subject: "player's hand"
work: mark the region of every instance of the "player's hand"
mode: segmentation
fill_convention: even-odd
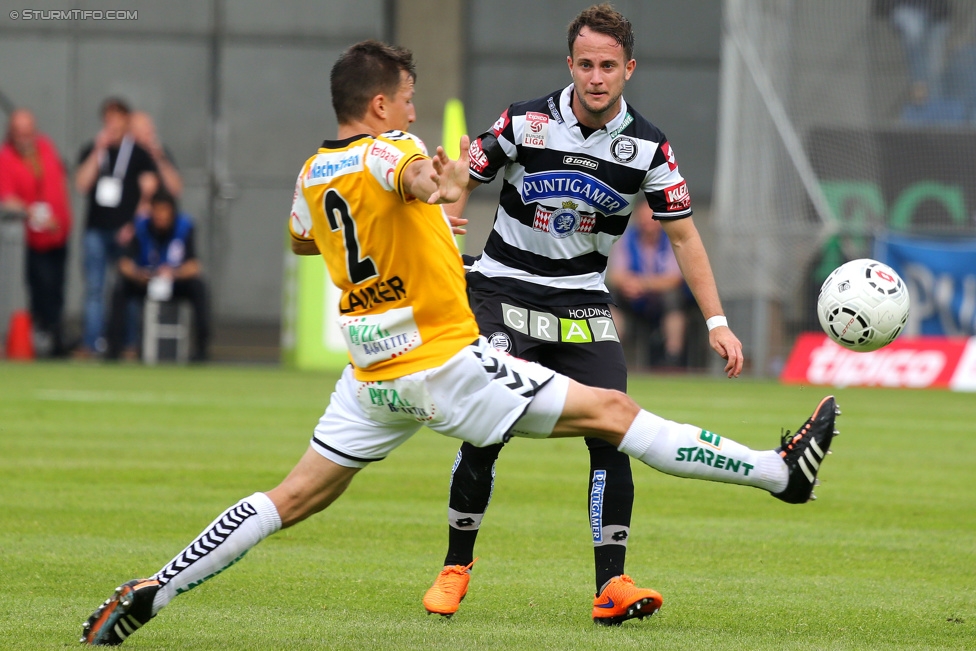
[[[469,220],[463,217],[456,217],[449,214],[447,215],[452,231],[452,233],[456,235],[463,235],[467,232],[464,227],[468,222]]]
[[[729,378],[738,377],[742,371],[744,360],[741,343],[728,326],[719,326],[709,332],[710,345],[727,363],[724,370]]]
[[[462,195],[468,184],[469,176],[468,152],[470,141],[468,135],[463,135],[460,140],[460,152],[457,160],[453,160],[448,157],[442,146],[438,146],[435,154],[432,158],[433,172],[430,177],[437,187],[426,203],[432,204],[456,202]]]

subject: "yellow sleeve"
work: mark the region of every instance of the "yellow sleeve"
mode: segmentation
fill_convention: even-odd
[[[365,164],[367,169],[385,190],[394,192],[405,202],[415,199],[408,194],[403,186],[403,174],[407,167],[413,162],[427,158],[426,151],[421,140],[407,133],[398,131],[392,131],[379,135],[366,153]]]

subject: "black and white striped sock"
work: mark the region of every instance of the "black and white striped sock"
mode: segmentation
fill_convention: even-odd
[[[178,594],[188,591],[231,566],[262,540],[281,528],[281,520],[273,503],[264,493],[258,492],[242,500],[221,514],[186,548],[153,576],[162,586],[155,596],[152,613],[156,614]]]

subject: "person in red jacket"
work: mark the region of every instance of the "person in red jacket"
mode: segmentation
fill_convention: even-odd
[[[72,222],[67,190],[65,169],[54,144],[45,136],[37,132],[33,114],[27,109],[17,109],[10,116],[5,140],[0,151],[0,202],[6,209],[24,213],[27,250],[26,271],[31,313],[36,334],[35,341],[39,352],[59,356],[65,353],[62,332],[67,242]]]

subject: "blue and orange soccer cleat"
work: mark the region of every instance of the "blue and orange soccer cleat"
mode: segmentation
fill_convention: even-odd
[[[594,622],[601,625],[610,626],[620,625],[624,621],[635,618],[640,619],[651,616],[659,610],[663,603],[663,597],[654,590],[638,588],[628,575],[620,575],[610,580],[600,593],[594,598],[592,617]]]
[[[83,632],[80,642],[89,645],[117,646],[122,644],[129,636],[153,618],[152,609],[154,598],[160,587],[160,583],[153,579],[135,579],[116,588],[115,593],[96,610],[83,625]]]
[[[781,445],[775,450],[783,459],[789,470],[788,486],[780,493],[773,493],[773,496],[787,503],[797,504],[815,500],[814,489],[819,483],[817,475],[830,447],[833,437],[838,435],[839,431],[835,429],[835,418],[841,414],[833,396],[826,396],[819,404],[811,416],[794,435],[788,431],[783,435]]]

